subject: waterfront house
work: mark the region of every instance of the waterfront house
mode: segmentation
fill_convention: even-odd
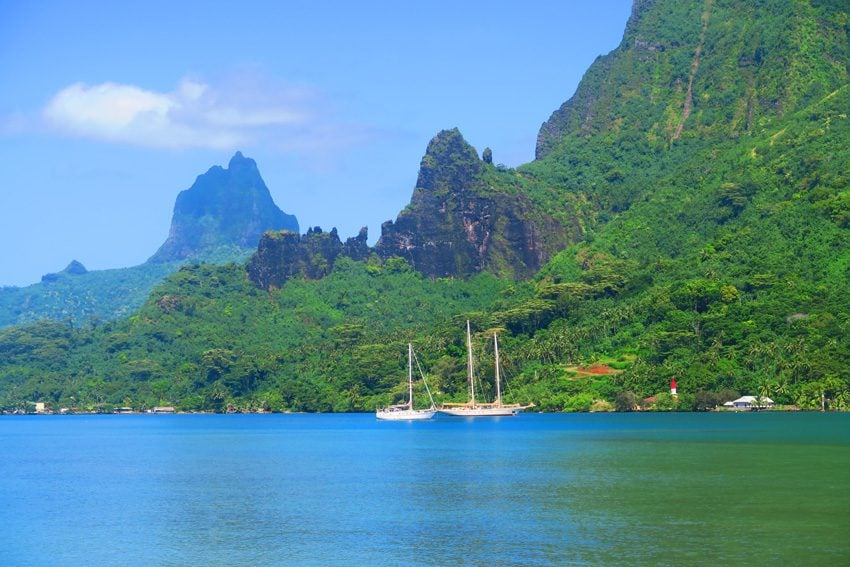
[[[743,396],[733,401],[724,403],[724,407],[735,409],[763,409],[772,408],[774,405],[774,401],[768,397]]]

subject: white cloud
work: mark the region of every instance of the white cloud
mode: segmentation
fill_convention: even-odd
[[[152,147],[233,149],[266,140],[278,142],[282,139],[293,139],[291,144],[298,146],[297,137],[309,139],[311,131],[324,131],[328,125],[315,123],[311,107],[316,105],[315,96],[308,90],[284,86],[256,76],[241,76],[213,85],[193,79],[184,79],[172,92],[159,92],[144,89],[138,86],[109,82],[93,85],[77,83],[64,88],[54,96],[42,111],[42,117],[48,126],[66,135]]]

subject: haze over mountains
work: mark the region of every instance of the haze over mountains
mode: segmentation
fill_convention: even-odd
[[[267,230],[287,230],[298,233],[299,227],[295,216],[284,213],[274,202],[254,161],[237,152],[230,161],[227,168],[216,166],[198,177],[192,186],[177,196],[169,235],[160,248],[143,264],[128,268],[88,272],[76,259],[63,271],[44,275],[41,283],[22,288],[10,287],[0,288],[0,326],[31,322],[46,318],[83,323],[90,318],[106,320],[128,315],[142,304],[155,284],[187,262],[203,262],[222,263],[245,260],[255,249],[263,232]]]
[[[479,344],[498,331],[516,387],[544,410],[633,409],[649,398],[656,409],[706,409],[733,393],[756,393],[805,408],[817,406],[823,391],[833,407],[850,406],[850,355],[845,338],[850,322],[850,38],[850,10],[844,1],[814,0],[770,3],[742,0],[637,0],[619,48],[592,64],[578,89],[539,129],[536,160],[513,170],[493,164],[490,151],[472,148],[457,129],[441,130],[426,148],[409,205],[382,228],[377,246],[366,246],[366,232],[342,242],[335,230],[268,231],[246,265],[185,267],[158,286],[134,317],[77,333],[49,323],[0,333],[0,352],[12,353],[0,367],[8,405],[24,396],[85,399],[93,405],[127,397],[145,406],[165,400],[186,409],[368,411],[402,391],[406,342],[415,342],[442,399],[462,400],[465,385],[461,323],[471,319]],[[680,385],[677,399],[665,393],[672,378]]]

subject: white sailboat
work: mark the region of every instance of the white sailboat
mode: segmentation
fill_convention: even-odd
[[[496,397],[494,402],[480,402],[476,400],[475,395],[474,368],[472,352],[470,325],[467,320],[467,340],[468,354],[467,367],[469,394],[469,401],[465,403],[444,403],[437,411],[449,415],[463,417],[485,417],[512,416],[534,405],[507,404],[502,402],[500,367],[497,335],[494,334],[495,368],[495,375]]]
[[[408,343],[408,401],[405,403],[376,409],[376,418],[382,420],[390,420],[403,421],[431,419],[436,414],[436,408],[423,374],[422,379],[431,402],[430,408],[426,409],[414,409],[413,400],[413,381],[412,374],[413,352],[412,345]]]

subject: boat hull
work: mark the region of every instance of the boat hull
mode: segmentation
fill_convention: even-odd
[[[425,420],[433,418],[436,412],[435,410],[378,410],[376,413],[376,418],[380,420],[395,421],[402,421]]]
[[[459,417],[488,417],[511,416],[523,411],[527,407],[519,406],[503,406],[499,407],[469,407],[447,408],[442,408],[438,411],[442,414]]]

